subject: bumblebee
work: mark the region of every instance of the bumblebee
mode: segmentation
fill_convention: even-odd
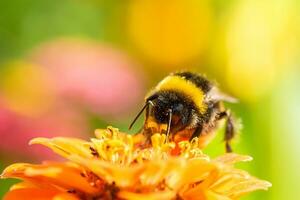
[[[224,137],[226,152],[231,152],[232,150],[230,142],[235,136],[235,129],[232,116],[229,111],[224,107],[223,102],[229,102],[234,103],[238,101],[234,98],[221,92],[215,85],[203,76],[199,74],[190,72],[176,72],[178,73],[173,73],[166,77],[152,90],[150,92],[145,98],[145,104],[141,110],[137,115],[129,127],[131,128],[140,115],[145,111],[146,115],[143,130],[142,132],[149,138],[155,132],[166,133],[168,139],[176,142],[184,140],[191,140],[195,137],[199,137],[199,143],[203,149],[215,135],[215,130],[220,120],[226,118],[225,127],[226,125]]]

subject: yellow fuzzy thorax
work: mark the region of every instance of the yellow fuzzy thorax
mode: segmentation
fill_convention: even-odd
[[[194,103],[198,109],[201,114],[205,113],[207,108],[206,104],[204,104],[204,93],[201,89],[191,82],[182,77],[176,76],[168,76],[159,83],[156,87],[153,92],[170,90],[179,92],[185,95],[191,99]]]

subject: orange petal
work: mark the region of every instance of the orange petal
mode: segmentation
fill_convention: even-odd
[[[236,169],[229,167],[223,167],[222,171],[220,172],[219,176],[210,186],[211,189],[218,192],[223,193],[227,191],[235,185],[246,180],[250,178],[250,175],[245,171]]]
[[[81,199],[71,194],[67,193],[61,193],[56,195],[55,195],[53,199],[51,200],[79,200]]]
[[[76,189],[88,193],[93,194],[98,192],[96,188],[92,187],[88,181],[81,175],[81,171],[77,166],[77,168],[72,165],[68,165],[68,163],[56,163],[37,165],[22,163],[19,163],[8,166],[3,172],[2,177],[7,178],[18,178],[26,180],[30,180],[32,179],[41,184],[55,185],[67,189],[65,190],[72,189]]]
[[[181,166],[179,165],[174,169],[174,173],[176,173],[176,176],[175,174],[166,180],[167,185],[169,186],[173,189],[178,189],[182,187],[183,185],[187,184],[201,181],[210,174],[211,171],[215,170],[216,166],[214,163],[212,163],[205,159],[199,158],[194,158],[182,163]]]
[[[55,197],[64,197],[63,200],[80,200],[74,196],[70,194],[62,194],[60,191],[56,190],[41,189],[33,188],[29,188],[23,189],[25,188],[21,189],[18,189],[10,191],[4,196],[3,200],[21,200],[19,199],[26,200],[53,200],[57,198]]]
[[[32,182],[26,181],[21,182],[17,183],[10,187],[10,190],[22,189],[27,188],[38,188],[40,187]]]
[[[206,200],[204,191],[200,189],[196,190],[195,190],[191,192],[187,192],[183,194],[180,194],[180,197],[185,200]]]
[[[241,155],[233,153],[229,153],[225,154],[216,158],[215,160],[214,158],[214,161],[223,163],[224,164],[230,165],[234,164],[238,162],[242,162],[251,161],[252,159],[252,157],[245,155]]]
[[[145,168],[143,172],[141,173],[139,177],[142,185],[151,186],[151,185],[154,186],[160,183],[164,179],[170,175],[174,174],[178,166],[180,166],[181,159],[171,159],[171,158],[167,161],[162,161],[164,160],[158,161],[153,161],[145,163],[144,164]]]
[[[215,193],[207,189],[203,190],[199,190],[199,189],[191,193],[184,194],[182,197],[183,199],[188,200],[232,200],[232,199],[224,195]]]
[[[271,188],[272,184],[266,181],[262,181],[255,178],[252,178],[252,179],[242,182],[233,186],[231,190],[229,192],[229,196],[235,199],[238,198],[243,195],[251,192],[257,190],[267,190],[270,186]]]
[[[205,194],[206,198],[204,199],[211,200],[232,200],[232,199],[226,196],[219,194],[213,192],[208,190],[208,192],[207,190]]]
[[[204,179],[204,180],[194,187],[192,188],[190,188],[185,191],[181,191],[180,195],[189,197],[198,196],[204,195],[204,191],[209,189],[211,184],[215,182],[219,176],[219,172],[220,173],[218,169],[213,169],[209,174],[209,176]]]
[[[56,137],[51,139],[45,138],[36,138],[32,140],[31,140],[29,144],[40,144],[45,146],[51,149],[56,153],[65,158],[71,155],[79,155],[88,158],[92,158],[93,156],[91,153],[90,149],[90,145],[91,144],[86,141],[74,138]]]
[[[121,191],[118,193],[118,197],[122,199],[133,200],[142,200],[140,199],[147,200],[168,200],[173,199],[176,197],[176,193],[173,191],[161,191],[150,193],[137,193],[126,191]]]
[[[126,166],[122,166],[107,162],[101,160],[91,159],[87,159],[83,158],[74,155],[69,157],[69,159],[77,163],[86,167],[98,176],[103,179],[107,182],[110,183],[115,182],[116,185],[122,187],[126,187],[134,185],[138,180],[138,178],[140,174],[144,168],[142,165]]]
[[[267,190],[271,185],[270,183],[266,181],[262,181],[256,178],[251,176],[245,171],[232,168],[230,167],[226,167],[228,168],[223,168],[223,170],[220,174],[218,178],[214,183],[210,185],[209,189],[219,194],[222,194],[235,199],[240,196],[247,193],[257,190]]]

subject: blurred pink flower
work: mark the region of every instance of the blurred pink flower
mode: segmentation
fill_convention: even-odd
[[[73,110],[66,107],[49,112],[42,116],[36,117],[31,117],[19,114],[8,109],[1,104],[1,96],[0,99],[0,152],[5,152],[6,155],[10,155],[8,159],[13,159],[13,155],[16,156],[27,156],[37,160],[53,158],[53,156],[50,151],[46,151],[38,146],[36,147],[28,148],[28,141],[33,138],[41,135],[46,137],[61,136],[72,136],[83,137],[82,133],[88,132],[87,131],[86,123],[84,119],[80,114]]]
[[[49,70],[51,76],[55,79],[55,83],[61,95],[70,98],[71,102],[80,104],[89,110],[105,116],[119,116],[128,113],[131,107],[136,107],[136,104],[142,97],[144,88],[143,77],[136,64],[120,51],[106,45],[84,41],[67,39],[63,39],[47,43],[35,50],[32,56],[32,61],[37,64],[43,66]]]

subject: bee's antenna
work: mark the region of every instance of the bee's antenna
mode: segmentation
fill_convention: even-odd
[[[172,109],[170,109],[168,110],[169,114],[169,117],[167,129],[166,135],[167,139],[166,137],[167,143],[169,141],[169,137],[171,124],[172,118]]]
[[[140,116],[143,112],[150,104],[153,105],[153,102],[149,101],[146,102],[146,103],[140,111],[136,116],[132,122],[129,127],[129,131],[135,123],[136,121]]]

